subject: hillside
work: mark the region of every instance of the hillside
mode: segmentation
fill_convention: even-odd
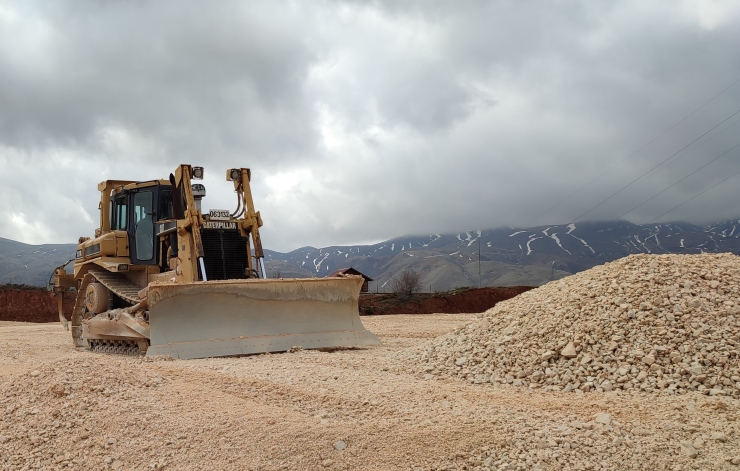
[[[479,264],[478,251],[480,246],[480,277],[482,286],[498,286],[539,285],[635,253],[667,253],[690,254],[709,252],[731,252],[740,255],[740,222],[733,220],[707,226],[698,226],[685,223],[658,224],[642,226],[623,221],[582,223],[528,228],[502,228],[490,230],[402,237],[371,245],[337,246],[323,248],[303,247],[287,253],[265,250],[268,276],[293,277],[325,276],[336,269],[351,266],[373,278],[370,291],[387,291],[387,283],[394,276],[409,267],[421,273],[425,291],[442,291],[464,286],[477,286],[479,281]],[[75,244],[29,245],[0,238],[0,282],[8,282],[44,285],[53,269],[73,256]]]
[[[39,286],[46,286],[50,276],[54,269],[75,256],[76,244],[56,244],[30,245],[0,237],[0,283],[25,284]]]

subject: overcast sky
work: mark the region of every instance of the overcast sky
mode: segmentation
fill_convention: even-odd
[[[227,167],[251,167],[255,203],[265,222],[262,232],[265,247],[286,252],[299,247],[373,242],[397,236],[505,226],[538,225],[592,219],[614,219],[679,181],[676,185],[623,217],[643,224],[740,170],[740,146],[680,181],[740,142],[740,82],[740,37],[740,1],[693,1],[551,2],[518,1],[300,2],[73,1],[21,2],[0,0],[0,236],[29,243],[73,242],[99,225],[97,183],[105,179],[147,180],[167,177],[180,162],[205,166],[207,193],[204,208],[236,209],[233,187],[223,179]],[[740,216],[740,174],[661,218],[701,223]],[[723,123],[634,185],[586,214],[582,214],[727,119]]]

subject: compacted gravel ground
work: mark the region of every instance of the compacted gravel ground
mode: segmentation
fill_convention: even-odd
[[[366,316],[362,322],[384,340],[382,346],[324,352],[310,351],[244,357],[179,361],[126,357],[77,351],[71,345],[69,334],[57,324],[0,323],[0,470],[48,469],[323,470],[649,469],[740,469],[739,402],[734,397],[690,391],[680,395],[658,395],[636,389],[591,392],[586,394],[511,386],[508,382],[479,384],[455,377],[434,377],[399,366],[401,352],[418,350],[435,338],[477,319],[473,314]]]

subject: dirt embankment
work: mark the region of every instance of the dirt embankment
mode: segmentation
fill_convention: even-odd
[[[477,313],[484,312],[500,302],[514,297],[533,288],[524,286],[514,287],[470,289],[460,289],[447,292],[430,294],[416,294],[410,299],[402,299],[393,294],[364,294],[360,297],[359,306],[361,315],[455,313]],[[58,320],[56,299],[53,294],[43,289],[16,286],[10,287],[0,287],[0,321],[41,322],[54,322]],[[64,310],[68,318],[73,309],[75,300],[73,292],[65,293]]]
[[[27,289],[0,289],[0,321],[40,322],[41,323],[58,321],[57,301],[52,293],[43,289]],[[64,313],[71,313],[74,306],[74,292],[65,293],[64,300]]]
[[[481,313],[493,307],[499,302],[507,300],[532,289],[534,287],[522,286],[514,287],[496,287],[461,289],[446,292],[430,294],[416,294],[410,300],[403,299],[394,294],[376,294],[370,293],[361,295],[359,303],[361,315],[398,314],[464,313]]]

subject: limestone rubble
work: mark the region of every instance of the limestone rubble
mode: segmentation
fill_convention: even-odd
[[[684,394],[692,390],[713,396],[740,396],[740,297],[740,257],[730,254],[670,255],[640,255],[627,257],[546,285],[499,304],[482,315],[477,320],[435,340],[423,348],[406,353],[414,370],[428,376],[454,376],[472,383],[508,384],[536,389],[583,393],[617,390],[667,394]]]

